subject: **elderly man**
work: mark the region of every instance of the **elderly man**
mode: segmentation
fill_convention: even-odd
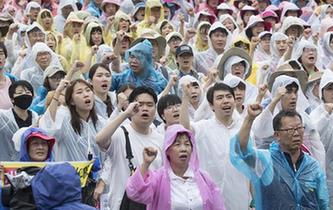
[[[271,144],[269,150],[259,150],[254,148],[250,136],[251,128],[254,120],[262,111],[261,106],[257,104],[253,104],[248,107],[248,114],[244,121],[240,130],[231,140],[230,154],[230,158],[233,165],[250,179],[255,187],[255,201],[256,209],[272,210],[285,209],[329,209],[329,202],[325,176],[318,162],[310,156],[302,151],[301,147],[304,139],[304,127],[301,115],[294,110],[290,111],[281,111],[273,118],[273,124],[275,141]]]

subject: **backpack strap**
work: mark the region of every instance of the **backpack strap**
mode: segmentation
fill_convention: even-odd
[[[134,157],[132,151],[130,142],[129,138],[129,134],[125,127],[123,126],[120,127],[123,129],[126,141],[126,146],[125,144],[126,150],[126,158],[128,161],[128,166],[130,170],[132,176],[133,172],[134,174],[135,168],[131,160]]]

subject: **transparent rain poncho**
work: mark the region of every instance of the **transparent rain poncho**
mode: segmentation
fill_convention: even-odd
[[[95,140],[96,133],[101,130],[105,122],[102,117],[98,117],[98,120],[95,128],[92,121],[90,120],[86,122],[82,120],[81,134],[76,133],[73,128],[70,122],[71,118],[71,115],[67,107],[60,106],[57,111],[55,121],[53,121],[48,110],[46,111],[44,115],[40,120],[39,124],[41,128],[47,131],[49,135],[56,137],[55,156],[55,161],[84,161],[88,160],[88,153],[92,154],[93,158],[98,158],[102,160],[101,152],[98,147]]]
[[[284,209],[303,210],[324,210],[329,209],[328,204],[328,197],[325,176],[317,161],[305,153],[301,164],[296,172],[290,167],[284,154],[281,150],[279,144],[273,142],[270,146],[269,150],[255,149],[251,138],[245,151],[241,151],[238,134],[231,139],[230,156],[232,164],[240,171],[249,178],[254,186],[255,192],[255,210],[280,210]]]
[[[16,122],[11,108],[8,110],[0,110],[0,134],[1,138],[0,157],[0,161],[18,161],[19,159],[19,153],[15,150],[14,143],[12,139],[14,135],[19,129],[19,128]],[[32,115],[32,124],[35,124],[37,120],[37,116],[34,112]]]
[[[310,117],[313,121],[314,124],[320,135],[321,140],[325,148],[326,154],[326,167],[327,183],[329,191],[330,199],[330,206],[333,206],[333,141],[332,143],[333,135],[333,123],[332,125],[333,115],[329,114],[325,108],[325,103],[321,103],[311,114]],[[325,71],[322,77],[319,88],[319,97],[322,98],[322,91],[325,86],[333,82],[333,73],[330,71]]]
[[[318,133],[314,126],[310,117],[305,111],[309,106],[308,102],[301,89],[299,87],[297,100],[296,105],[296,111],[302,116],[302,120],[305,127],[304,136],[304,140],[303,144],[308,148],[312,156],[319,161],[321,167],[325,170],[325,150]],[[274,113],[271,113],[269,109],[267,108],[258,116],[254,122],[252,129],[254,134],[255,141],[257,148],[268,149],[270,144],[274,141],[274,132],[272,123],[274,117],[278,112],[282,110],[281,101],[275,107]],[[285,75],[281,75],[276,78],[271,91],[273,98],[277,93],[278,87],[285,87],[290,84],[294,82],[301,88],[298,79]]]

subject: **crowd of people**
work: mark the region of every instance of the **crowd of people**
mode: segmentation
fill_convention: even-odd
[[[35,207],[39,209],[91,209],[98,208],[108,210],[128,209],[173,210],[199,209],[212,210],[239,210],[252,209],[263,210],[300,209],[323,210],[333,209],[333,83],[333,0],[84,0],[0,0],[0,172],[2,179],[4,171],[1,161],[44,162],[94,161],[93,186],[91,196],[93,201],[81,205],[78,176],[69,164],[46,168],[37,173],[31,184]],[[9,207],[16,209],[18,203],[12,202]],[[57,182],[47,184],[50,179]]]

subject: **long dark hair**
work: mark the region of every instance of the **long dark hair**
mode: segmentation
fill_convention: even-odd
[[[71,117],[71,118],[70,122],[75,132],[81,135],[81,127],[82,125],[80,116],[76,110],[76,106],[71,104],[72,100],[72,95],[74,91],[74,88],[77,83],[83,83],[93,91],[93,88],[89,83],[82,79],[78,79],[74,81],[67,87],[65,95],[65,100],[68,107],[70,111]],[[88,119],[90,118],[92,121],[95,128],[96,130],[96,126],[98,119],[94,106],[90,111],[90,113]]]
[[[111,72],[108,66],[109,65],[106,65],[102,63],[97,63],[95,64],[90,68],[88,77],[89,77],[90,80],[93,80],[93,78],[96,72],[99,67],[104,69],[108,71],[111,75]],[[106,101],[103,101],[104,103],[107,107],[107,112],[109,118],[111,114],[112,114],[114,106],[112,103],[111,99],[109,95],[107,95],[107,97]]]

